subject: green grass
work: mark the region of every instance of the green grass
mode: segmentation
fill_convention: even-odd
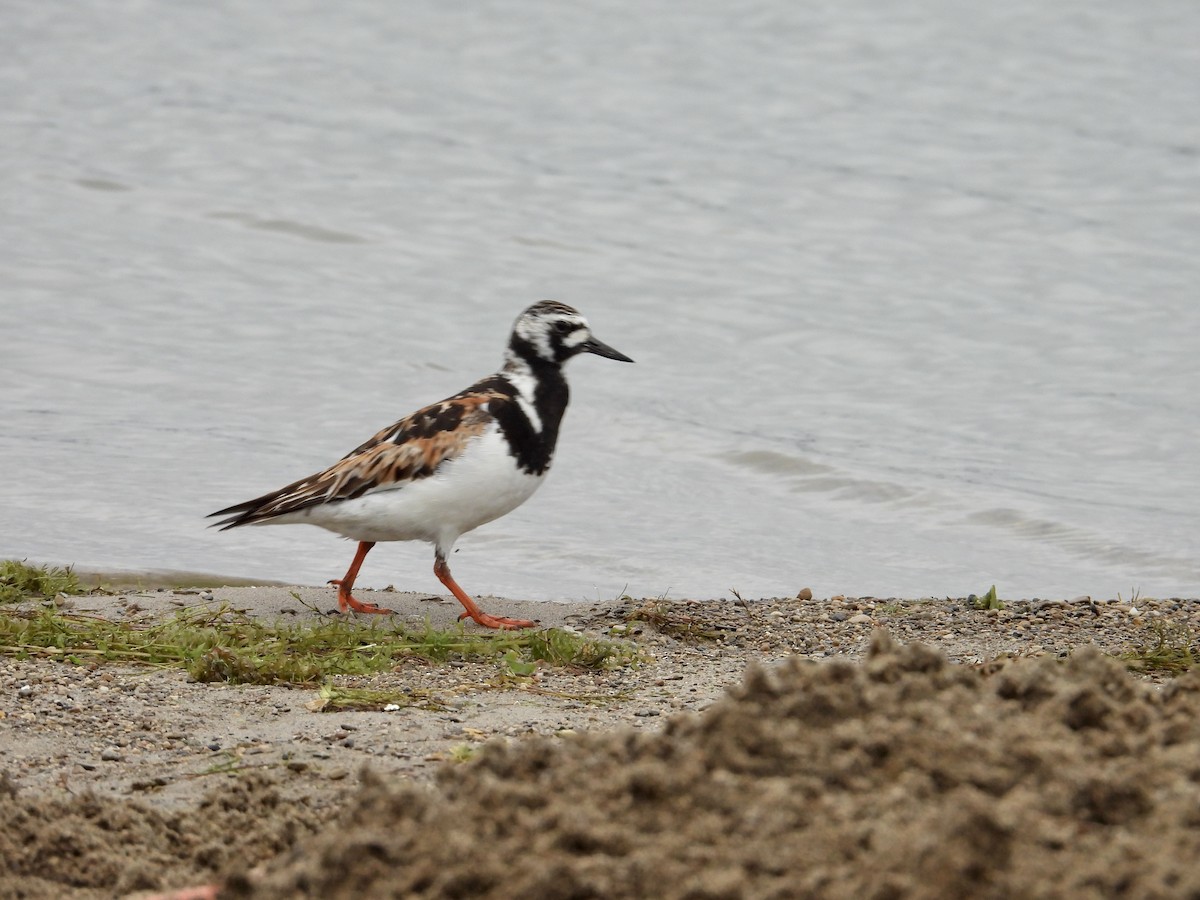
[[[1195,665],[1197,653],[1200,649],[1196,647],[1191,633],[1183,627],[1155,620],[1148,629],[1150,641],[1117,655],[1131,669],[1146,673],[1176,676],[1183,674]]]
[[[468,762],[476,756],[478,752],[478,746],[467,743],[461,743],[451,748],[448,755],[450,762],[460,764]]]
[[[651,625],[661,633],[686,641],[716,641],[722,636],[720,631],[709,627],[698,618],[685,613],[679,608],[660,598],[645,602],[626,617],[627,622],[644,622]]]
[[[338,711],[387,711],[400,708],[413,707],[441,712],[447,708],[432,692],[419,689],[378,689],[346,687],[327,682],[320,687],[318,698],[308,707],[315,711],[333,712]]]
[[[1004,609],[1004,603],[998,597],[995,585],[992,585],[989,591],[982,596],[978,596],[974,594],[970,594],[967,599],[971,602],[974,608],[986,610],[1000,610]]]
[[[2,560],[0,564],[0,603],[13,603],[28,599],[53,597],[60,593],[73,594],[85,593],[77,577],[70,567],[31,566],[23,561],[11,560]]]
[[[369,675],[389,671],[410,657],[438,662],[451,660],[494,661],[502,673],[526,675],[541,665],[587,669],[611,668],[638,662],[641,653],[634,646],[557,629],[481,634],[468,633],[460,626],[445,630],[408,628],[398,624],[366,624],[347,618],[300,622],[263,622],[224,606],[183,610],[163,622],[115,621],[46,608],[30,612],[0,612],[0,655],[20,657],[44,656],[78,664],[105,662],[185,669],[196,681],[263,684],[319,685],[332,675]]]

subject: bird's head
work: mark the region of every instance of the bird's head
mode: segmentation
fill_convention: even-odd
[[[515,321],[510,342],[510,352],[531,362],[538,360],[558,365],[581,353],[591,353],[618,361],[633,362],[630,358],[595,338],[586,319],[574,308],[556,301],[542,301],[526,309]]]

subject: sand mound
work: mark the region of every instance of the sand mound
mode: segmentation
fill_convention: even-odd
[[[898,648],[880,634],[861,664],[791,662],[772,672],[752,671],[742,686],[700,716],[674,720],[659,734],[618,733],[487,746],[477,762],[445,771],[438,791],[371,783],[332,826],[253,877],[234,876],[229,896],[412,897],[843,897],[1180,896],[1200,893],[1200,678],[1189,674],[1160,690],[1140,683],[1099,652],[1081,651],[1065,662],[1043,659],[993,664],[988,671],[951,665],[938,653],[920,644]]]
[[[42,800],[30,794],[15,792],[6,778],[0,778],[0,897],[39,898],[108,897],[211,878],[213,872],[274,856],[314,829],[321,817],[301,804],[283,803],[276,789],[264,777],[251,775],[216,788],[200,806],[185,813],[168,813],[137,803],[87,795],[74,799]]]

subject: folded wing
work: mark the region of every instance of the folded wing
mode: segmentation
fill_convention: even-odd
[[[494,405],[511,401],[503,392],[475,388],[422,409],[384,429],[327,469],[257,498],[212,513],[209,517],[224,517],[213,524],[224,530],[244,525],[264,522],[314,506],[357,498],[369,492],[401,489],[408,484],[434,474],[440,466],[462,454],[466,447],[486,430],[494,419]]]

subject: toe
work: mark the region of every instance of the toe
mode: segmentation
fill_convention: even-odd
[[[357,600],[352,597],[346,602],[349,608],[359,613],[376,614],[392,614],[393,610],[381,607],[372,603],[365,603]]]
[[[536,623],[531,621],[495,616],[484,614],[479,621],[480,624],[490,628],[494,628],[508,630],[515,630],[536,627]]]

